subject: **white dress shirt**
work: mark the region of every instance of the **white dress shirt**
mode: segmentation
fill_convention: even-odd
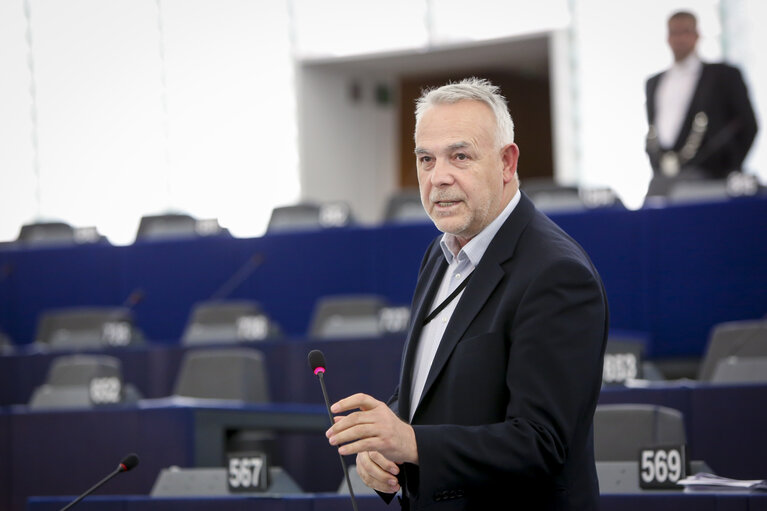
[[[440,244],[448,265],[429,311],[435,310],[476,267],[490,243],[520,200],[521,195],[518,190],[503,211],[484,229],[460,249],[454,235],[445,233],[441,239]],[[410,400],[410,420],[419,402],[434,358],[453,312],[463,294],[462,290],[439,314],[423,328],[416,350]]]
[[[656,106],[655,121],[659,142],[662,148],[672,148],[676,142],[698,82],[702,68],[702,63],[696,54],[692,53],[680,62],[675,62],[673,66],[661,76],[656,93],[655,102]]]

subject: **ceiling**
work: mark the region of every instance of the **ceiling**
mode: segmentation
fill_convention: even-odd
[[[495,69],[542,77],[547,77],[549,72],[549,33],[522,36],[479,42],[458,43],[425,49],[393,52],[359,56],[305,59],[300,62],[303,66],[341,72],[357,73],[361,72],[392,75],[397,76],[442,73],[457,69],[466,71]]]

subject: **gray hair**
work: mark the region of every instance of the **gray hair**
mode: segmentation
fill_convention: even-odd
[[[508,110],[507,101],[504,96],[500,94],[500,88],[485,79],[470,77],[454,83],[452,82],[437,88],[426,89],[416,103],[415,118],[416,118],[415,129],[417,133],[420,121],[424,113],[433,106],[441,104],[451,104],[466,100],[481,101],[490,107],[494,114],[496,121],[496,140],[499,148],[514,142],[514,124]]]

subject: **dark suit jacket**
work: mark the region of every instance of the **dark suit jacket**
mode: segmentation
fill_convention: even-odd
[[[731,171],[740,170],[757,132],[757,124],[746,86],[738,69],[724,63],[704,63],[698,83],[681,130],[673,147],[668,148],[660,147],[648,139],[647,152],[654,171],[658,173],[660,156],[666,150],[680,151],[690,135],[695,115],[700,112],[706,113],[708,123],[703,140],[695,156],[682,166],[702,172],[708,178],[723,178]],[[652,126],[655,122],[655,96],[662,72],[648,79],[646,83],[646,103],[648,123]]]
[[[583,249],[536,208],[524,193],[520,202],[493,239],[459,301],[439,347],[412,422],[417,440],[419,466],[404,464],[400,473],[405,507],[412,509],[494,509],[498,501],[518,509],[552,510],[596,509],[599,492],[593,453],[592,420],[600,388],[608,319],[607,304],[601,280]],[[389,403],[402,419],[409,422],[409,402],[415,350],[425,317],[447,266],[436,238],[423,259],[412,307],[412,320],[405,347],[398,391]]]

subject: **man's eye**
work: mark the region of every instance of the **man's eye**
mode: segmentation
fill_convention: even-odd
[[[423,156],[419,159],[421,163],[427,163],[431,161],[431,157],[429,156]]]
[[[463,161],[468,159],[468,157],[466,154],[462,153],[459,153],[454,157],[458,160]]]

